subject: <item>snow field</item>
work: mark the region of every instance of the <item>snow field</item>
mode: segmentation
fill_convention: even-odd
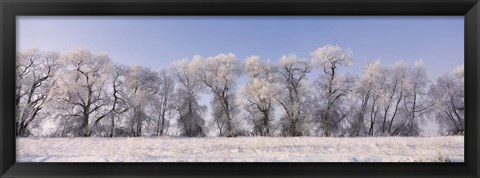
[[[163,137],[116,138],[17,138],[17,162],[24,162],[444,162],[464,162],[464,136],[450,136],[448,137],[373,137],[351,138],[301,137],[239,137],[233,138],[215,137],[197,138]]]

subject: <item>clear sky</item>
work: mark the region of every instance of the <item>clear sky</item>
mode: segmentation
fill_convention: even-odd
[[[326,44],[337,44],[353,51],[355,64],[347,71],[354,74],[360,74],[366,62],[378,59],[383,63],[391,64],[399,60],[403,60],[407,63],[413,65],[413,60],[423,59],[430,78],[434,79],[443,74],[451,72],[455,67],[464,64],[464,25],[463,16],[383,16],[265,16],[261,17],[249,16],[244,17],[222,16],[172,16],[144,17],[140,16],[122,17],[104,16],[100,17],[88,16],[78,17],[34,16],[17,16],[17,50],[23,50],[33,48],[57,51],[62,53],[71,51],[79,47],[86,47],[95,52],[107,52],[114,62],[131,65],[136,64],[148,66],[154,69],[169,67],[172,61],[191,57],[197,54],[205,57],[223,53],[231,52],[237,55],[242,60],[251,55],[258,55],[265,59],[277,61],[281,55],[294,53],[298,56],[309,59],[312,51]]]

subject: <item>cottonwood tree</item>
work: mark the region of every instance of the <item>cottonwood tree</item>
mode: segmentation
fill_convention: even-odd
[[[16,136],[28,136],[35,133],[33,129],[47,120],[55,118],[60,121],[55,134],[59,136],[127,136],[166,135],[170,126],[170,117],[178,115],[177,125],[183,137],[205,136],[207,132],[204,118],[206,107],[199,104],[199,96],[206,88],[213,96],[211,103],[213,120],[212,124],[218,127],[220,136],[234,136],[242,134],[239,116],[244,117],[253,124],[253,135],[271,136],[279,133],[284,136],[299,136],[313,134],[328,136],[369,136],[388,135],[417,136],[420,131],[420,120],[426,116],[433,116],[440,123],[443,134],[463,134],[465,125],[464,84],[464,66],[457,67],[453,73],[439,77],[433,85],[429,85],[425,69],[420,60],[412,67],[399,62],[391,66],[383,66],[378,60],[367,64],[363,75],[357,78],[341,74],[342,68],[352,65],[352,51],[333,45],[327,45],[312,52],[313,62],[308,62],[293,55],[282,56],[279,64],[263,61],[257,56],[248,57],[243,67],[235,55],[230,53],[204,58],[196,56],[191,60],[183,60],[175,62],[171,71],[167,69],[160,72],[156,72],[147,67],[114,65],[106,54],[95,54],[87,49],[78,49],[63,56],[54,52],[43,52],[37,49],[18,52],[16,62]],[[306,77],[312,72],[314,65],[320,69],[319,77],[311,87]],[[248,83],[237,91],[236,83],[244,69],[249,78]],[[273,117],[275,108],[282,109],[280,118]],[[239,107],[246,111],[240,115]]]
[[[262,62],[259,56],[251,56],[246,59],[245,66],[246,72],[250,78],[250,81],[241,89],[237,98],[237,104],[242,107],[250,113],[254,127],[254,133],[263,136],[268,136],[272,135],[272,128],[274,103],[276,96],[279,92],[278,89],[279,87],[276,82],[278,75],[276,67],[271,62]]]
[[[432,85],[430,89],[429,94],[435,104],[436,118],[438,121],[445,128],[443,128],[447,134],[460,134],[464,132],[465,120],[464,114],[465,110],[464,105],[464,77],[463,66],[459,66],[455,71],[454,75],[448,74],[444,75],[437,79],[436,84]]]
[[[56,75],[58,82],[58,90],[56,94],[58,97],[57,107],[61,110],[59,116],[61,119],[68,120],[69,130],[65,130],[75,136],[90,136],[93,134],[91,128],[93,124],[103,119],[109,114],[107,98],[109,98],[107,91],[107,82],[110,75],[111,61],[107,54],[95,54],[88,50],[81,48],[69,53],[62,58],[65,66],[60,74]]]
[[[326,45],[323,47],[319,48],[312,53],[313,61],[320,65],[321,74],[316,83],[316,88],[319,92],[315,99],[315,104],[316,110],[314,113],[315,119],[319,124],[319,131],[321,131],[324,136],[330,136],[340,129],[341,124],[340,123],[347,115],[343,110],[342,106],[344,97],[350,92],[353,84],[353,78],[341,75],[338,71],[340,67],[347,67],[353,64],[351,49],[344,49],[337,45]]]
[[[366,68],[364,77],[357,87],[364,90],[359,90],[364,102],[362,103],[360,113],[364,113],[364,109],[369,105],[366,102],[370,97],[373,102],[376,96],[378,97],[377,101],[370,104],[376,107],[377,112],[374,113],[377,117],[371,117],[369,130],[369,134],[391,135],[395,120],[401,114],[403,120],[406,111],[403,105],[404,97],[407,89],[407,85],[409,81],[408,76],[409,68],[401,61],[389,67],[381,66],[379,62],[374,69],[372,63]],[[374,133],[372,129],[375,124],[373,120],[380,121],[378,124],[378,129]],[[376,73],[376,75],[372,75],[370,74]],[[374,93],[374,96],[370,93]],[[377,118],[381,120],[374,119]]]
[[[384,94],[383,111],[381,129],[383,135],[390,135],[395,118],[398,116],[399,111],[402,111],[400,103],[403,101],[404,94],[406,89],[407,75],[408,69],[402,61],[396,63],[392,66],[387,69],[388,70],[386,74],[387,80],[386,89],[385,87]]]
[[[37,49],[33,49],[22,52],[18,52],[16,58],[16,94],[15,98],[16,110],[16,136],[27,136],[30,134],[29,130],[32,123],[38,120],[40,114],[46,103],[51,97],[52,89],[55,83],[54,76],[59,67],[59,63],[58,62],[60,57],[59,53],[53,52],[43,52]]]
[[[411,136],[418,135],[419,133],[418,121],[416,119],[427,109],[432,105],[426,101],[426,92],[428,81],[425,68],[423,66],[423,61],[421,60],[416,61],[414,66],[407,75],[408,79],[406,85],[406,90],[403,102],[406,114],[406,118],[400,126],[396,130],[393,134],[396,135],[402,135]]]
[[[387,67],[382,66],[379,60],[376,60],[375,62],[368,64],[365,70],[365,74],[364,79],[366,83],[368,83],[369,96],[371,100],[370,106],[369,107],[370,111],[368,115],[369,115],[370,119],[368,135],[373,136],[375,135],[376,131],[381,131],[380,129],[376,130],[378,120],[384,118],[382,114],[387,114],[384,112],[388,111],[389,102],[390,102],[393,95],[389,94],[389,82],[388,84],[389,76],[389,71]]]
[[[151,110],[146,109],[151,106],[151,102],[158,102],[154,96],[159,92],[160,84],[161,80],[157,72],[153,71],[149,68],[144,67],[140,66],[134,66],[128,69],[126,79],[125,86],[126,100],[128,105],[130,109],[129,114],[129,123],[130,131],[131,135],[135,137],[142,136],[143,132],[144,123],[147,119],[151,119]]]
[[[174,103],[175,101],[173,96],[175,87],[175,79],[168,69],[164,69],[159,73],[160,85],[160,89],[157,95],[156,94],[157,97],[158,103],[155,107],[159,108],[158,113],[158,117],[156,131],[156,135],[159,136],[165,135],[170,123],[167,119],[167,114],[173,109]]]
[[[178,124],[179,128],[184,136],[193,137],[202,137],[206,135],[205,125],[205,121],[202,117],[206,111],[206,107],[199,104],[198,102],[199,98],[198,94],[200,93],[203,88],[203,84],[201,80],[198,80],[197,76],[197,72],[202,66],[202,61],[200,56],[194,56],[192,60],[190,61],[186,59],[178,61],[173,63],[173,70],[178,82],[178,87],[176,93],[176,98],[177,104],[176,109],[179,115]]]
[[[233,125],[233,119],[237,110],[235,103],[235,83],[242,73],[241,65],[237,57],[232,52],[227,54],[220,54],[216,56],[206,58],[202,63],[203,65],[199,68],[197,76],[213,94],[212,106],[214,121],[218,127],[220,133],[219,134],[223,136],[232,136],[236,135],[235,127]]]
[[[458,97],[459,95],[459,97],[462,101],[458,107],[460,110],[464,112],[465,108],[464,102],[465,94],[464,76],[464,65],[461,65],[454,70],[454,74],[456,79],[456,84],[457,82],[460,89]]]
[[[356,89],[358,96],[361,100],[361,104],[357,111],[356,118],[356,125],[352,125],[355,127],[354,131],[355,135],[359,135],[359,131],[367,135],[373,136],[374,134],[375,123],[376,123],[378,117],[377,115],[381,105],[385,103],[381,101],[386,94],[385,89],[386,78],[387,72],[385,68],[381,66],[380,60],[376,60],[366,65],[363,76],[358,82]],[[369,117],[370,121],[368,125],[368,134],[365,125],[365,117]]]
[[[129,110],[128,102],[124,99],[128,96],[126,96],[125,86],[126,78],[128,70],[128,67],[121,65],[115,65],[112,69],[111,82],[110,81],[111,87],[111,99],[110,103],[111,107],[109,111],[108,117],[110,117],[110,131],[108,136],[111,137],[117,136],[115,134],[115,124],[116,126],[115,120],[119,120],[122,115],[123,114]]]
[[[299,58],[294,54],[286,56],[282,56],[280,60],[280,65],[278,66],[279,78],[281,89],[279,93],[276,97],[276,99],[285,112],[282,118],[283,120],[282,135],[289,136],[303,136],[307,131],[305,129],[305,125],[308,118],[308,110],[307,112],[308,105],[307,101],[310,96],[307,76],[312,70],[312,66],[311,62]]]

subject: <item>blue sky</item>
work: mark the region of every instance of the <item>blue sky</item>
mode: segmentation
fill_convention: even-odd
[[[277,61],[281,55],[294,53],[298,56],[309,59],[312,51],[326,44],[335,44],[352,49],[355,63],[347,72],[359,75],[367,61],[380,59],[382,63],[391,64],[399,60],[413,65],[414,60],[423,59],[429,76],[433,80],[442,74],[450,73],[455,67],[464,64],[464,27],[463,16],[387,16],[383,17],[375,16],[264,16],[260,17],[250,16],[245,17],[183,16],[136,17],[106,16],[99,17],[87,16],[80,17],[32,16],[17,16],[17,50],[36,48],[61,52],[68,52],[80,47],[86,47],[95,52],[106,52],[116,62],[130,65],[138,64],[157,69],[169,67],[172,61],[191,57],[195,55],[210,56],[222,53],[232,52],[242,60],[251,55],[258,55],[265,59]]]

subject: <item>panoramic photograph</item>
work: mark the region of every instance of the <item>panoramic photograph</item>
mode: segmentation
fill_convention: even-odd
[[[464,162],[465,105],[464,100],[464,16],[183,16],[17,16],[16,87],[15,103],[16,123],[16,162]]]

